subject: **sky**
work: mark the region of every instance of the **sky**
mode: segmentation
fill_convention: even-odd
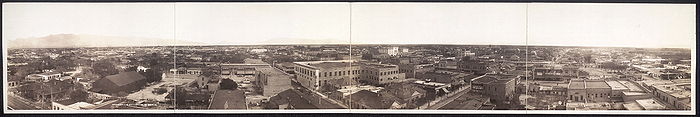
[[[695,44],[695,4],[553,4],[535,3],[528,4],[486,3],[326,3],[145,3],[85,3],[81,4],[67,3],[5,3],[3,7],[3,40],[11,40],[19,38],[41,37],[53,34],[81,34],[174,39],[215,44],[243,45],[292,42],[320,40],[340,43],[351,42],[355,44],[436,44],[521,45],[598,46],[649,47],[671,47],[692,48]]]
[[[3,3],[2,36],[3,40],[11,40],[21,38],[43,37],[53,34],[87,34],[111,36],[124,36],[135,37],[158,38],[173,38],[174,32],[174,10],[173,12],[174,5],[161,3],[157,4],[153,3],[126,4],[126,3],[105,4],[87,3],[80,4],[66,3],[54,3],[50,4],[42,3]]]

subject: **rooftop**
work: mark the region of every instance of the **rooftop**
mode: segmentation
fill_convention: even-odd
[[[569,84],[568,88],[571,89],[583,89],[587,88],[585,86],[585,81],[583,80],[571,80],[571,82]]]
[[[611,88],[606,82],[602,81],[585,81],[586,88]]]
[[[209,106],[209,109],[247,109],[244,93],[244,91],[240,90],[217,90],[215,93]]]
[[[290,76],[288,75],[282,71],[281,70],[269,67],[259,67],[261,68],[256,68],[256,70],[257,70],[263,73],[263,74],[270,75],[272,77],[283,77]]]
[[[641,100],[636,100],[637,103],[645,110],[662,110],[666,108],[657,101],[653,99],[643,99]]]
[[[473,78],[471,82],[474,83],[488,84],[493,83],[503,83],[508,82],[518,77],[513,75],[494,74],[488,74],[480,77],[474,78]]]
[[[627,90],[628,88],[624,85],[621,83],[617,81],[605,81],[612,89],[613,90]]]

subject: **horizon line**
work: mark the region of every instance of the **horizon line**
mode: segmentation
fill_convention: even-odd
[[[114,46],[92,47],[49,47],[41,48],[43,47],[35,48],[19,48],[9,47],[6,49],[49,49],[54,48],[52,49],[59,48],[109,48],[132,47],[167,47],[190,46],[302,46],[337,45],[350,45],[348,46],[356,45],[360,46],[375,45],[394,45],[398,46],[421,45],[437,45],[460,46],[521,46],[544,47],[565,47],[588,48],[633,48],[656,49],[691,49],[693,48],[675,47],[642,47],[620,46],[585,46],[563,45],[532,45],[526,44],[528,45],[505,44],[207,44],[205,45],[161,45],[139,46]]]

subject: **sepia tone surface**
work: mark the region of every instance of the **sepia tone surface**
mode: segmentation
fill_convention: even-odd
[[[402,3],[396,4],[374,3],[232,3],[219,4],[197,3],[147,4],[44,4],[3,4],[3,41],[5,53],[5,111],[36,110],[175,110],[180,111],[203,110],[309,110],[318,109],[387,110],[513,110],[526,111],[549,110],[610,110],[635,112],[645,110],[672,110],[690,113],[694,110],[694,62],[695,42],[694,5],[670,4],[500,4],[483,3],[473,4]]]

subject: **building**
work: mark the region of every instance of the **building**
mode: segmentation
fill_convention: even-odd
[[[542,67],[534,68],[532,72],[533,79],[540,80],[563,80],[573,78],[577,78],[580,76],[584,76],[582,75],[581,75],[579,70],[575,67],[571,67],[565,66],[567,67]]]
[[[145,87],[146,83],[146,78],[138,73],[136,72],[124,72],[114,75],[107,76],[94,82],[92,85],[93,87],[89,90],[94,92],[106,94],[115,95],[119,93],[125,93],[127,94],[133,91],[136,91]]]
[[[588,80],[576,79],[572,79],[569,84],[567,94],[568,94],[568,98],[570,101],[577,102],[609,102],[611,101],[610,96],[611,98],[612,89],[605,81],[599,80]]]
[[[360,66],[355,64],[349,64],[354,61],[348,60],[341,60],[337,61],[322,61],[300,62],[294,62],[295,66],[295,72],[296,80],[303,86],[309,89],[317,90],[323,85],[332,85],[338,87],[346,86],[351,84],[353,80],[359,79]]]
[[[246,103],[246,99],[244,93],[244,91],[240,90],[217,90],[214,94],[210,103],[208,109],[219,109],[223,110],[230,109],[240,109],[244,110],[249,108],[248,107]]]
[[[399,47],[388,47],[384,48],[381,48],[377,51],[382,54],[387,54],[391,56],[395,56],[399,54]]]
[[[202,68],[190,68],[180,67],[176,69],[171,69],[168,71],[172,74],[185,74],[198,75],[202,74]]]
[[[660,99],[658,101],[662,101],[671,106],[667,108],[677,109],[690,110],[691,106],[691,84],[689,83],[672,83],[674,84],[657,85],[651,86],[654,88],[652,88],[650,93],[654,96]]]
[[[465,71],[480,73],[484,73],[488,72],[487,67],[488,69],[488,63],[486,62],[476,60],[472,60],[467,58],[457,62],[457,69]]]
[[[388,109],[391,105],[388,103],[382,101],[383,98],[378,94],[377,93],[365,90],[362,90],[352,94],[348,97],[346,97],[344,102],[349,105],[351,109]]]
[[[405,73],[400,73],[397,65],[381,64],[377,63],[361,62],[357,62],[359,63],[361,67],[360,74],[360,78],[359,80],[369,84],[372,84],[377,85],[403,81],[405,78]]]
[[[318,107],[314,106],[310,101],[306,99],[301,96],[300,92],[294,91],[293,89],[289,89],[284,91],[283,91],[271,97],[270,98],[268,103],[264,104],[266,110],[267,109],[318,109]]]
[[[280,69],[289,74],[294,74],[294,64],[289,62],[284,62],[282,63],[278,63],[274,65],[276,68]]]
[[[482,76],[471,79],[470,82],[472,91],[489,97],[492,101],[498,104],[509,104],[511,100],[515,98],[516,96],[515,88],[519,81],[519,76],[514,75],[494,74],[487,74]]]
[[[89,109],[95,106],[96,105],[85,102],[78,102],[70,99],[68,100],[59,101],[53,102],[51,103],[52,109],[53,110],[78,110]]]
[[[257,68],[256,81],[256,85],[260,87],[262,91],[263,96],[269,97],[286,90],[291,88],[291,76],[278,69],[277,69],[269,67],[265,68]]]
[[[58,72],[44,72],[46,73],[36,74],[31,74],[26,77],[27,80],[42,81],[47,81],[53,79],[57,79],[63,76],[63,74]]]
[[[417,101],[421,98],[425,97],[427,95],[427,91],[423,89],[419,86],[415,84],[405,83],[396,83],[394,84],[390,84],[386,86],[383,90],[379,90],[378,93],[382,98],[383,99],[388,101],[386,102],[392,102],[392,108],[409,108],[416,107],[419,105],[416,105]]]
[[[337,60],[335,61],[320,61],[298,62],[294,62],[295,66],[295,75],[298,82],[303,86],[307,88],[316,90],[323,85],[330,85],[336,87],[342,87],[352,85],[356,85],[362,82],[369,84],[383,84],[405,80],[405,73],[398,73],[398,66],[394,65],[383,64],[363,62],[358,62],[351,60]]]
[[[635,100],[631,102],[623,104],[624,108],[628,110],[663,110],[667,109],[666,107],[661,104],[657,101],[653,99],[643,99],[639,100]]]
[[[458,72],[445,70],[435,70],[431,71],[417,74],[416,79],[433,82],[443,83],[446,84],[459,83],[463,83],[469,81],[473,78],[475,78],[479,76],[480,75],[476,75],[469,73]]]
[[[434,70],[433,64],[399,64],[399,73],[405,73],[405,77],[408,78],[415,78],[417,74],[423,73]]]

